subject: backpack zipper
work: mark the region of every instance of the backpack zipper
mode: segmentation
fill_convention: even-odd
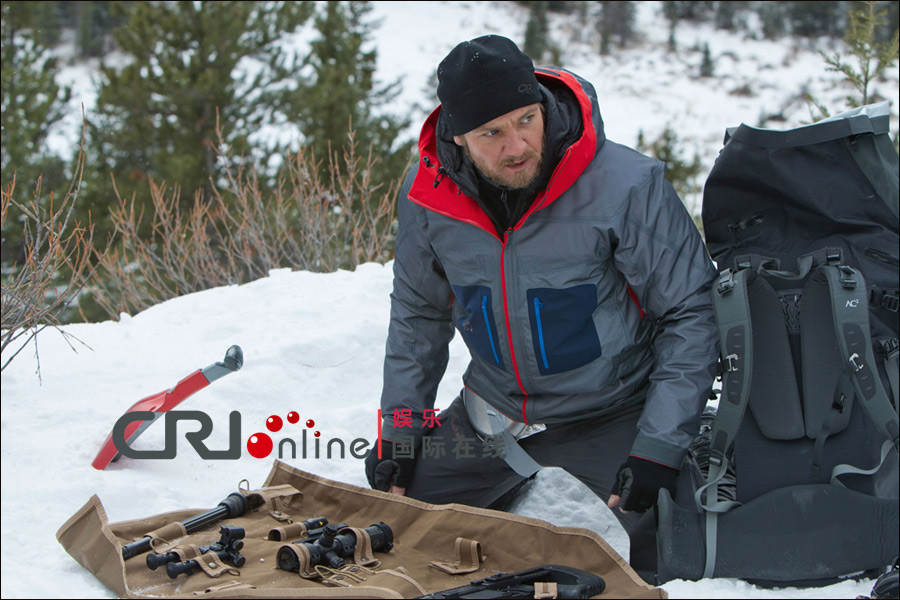
[[[900,260],[882,251],[871,248],[865,248],[863,253],[867,256],[876,260],[890,264],[894,266],[900,266]]]

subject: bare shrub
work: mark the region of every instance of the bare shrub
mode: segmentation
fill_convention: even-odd
[[[20,352],[32,342],[37,363],[37,373],[40,378],[40,364],[37,335],[47,327],[57,329],[70,343],[75,338],[59,328],[65,313],[71,309],[95,270],[92,261],[94,250],[92,225],[82,226],[72,217],[84,169],[84,152],[79,155],[73,180],[63,200],[57,204],[52,192],[46,202],[42,198],[42,178],[38,178],[32,197],[26,204],[14,200],[16,188],[15,176],[0,193],[2,200],[2,213],[0,217],[0,227],[6,229],[9,206],[14,205],[23,213],[24,260],[14,264],[3,273],[0,301],[2,305],[2,322],[0,336],[0,349],[4,354],[1,370],[5,369]]]
[[[218,286],[252,281],[277,268],[326,272],[353,268],[365,262],[391,259],[395,213],[394,187],[383,191],[372,184],[371,172],[379,165],[371,149],[364,158],[358,154],[352,131],[342,154],[331,153],[328,159],[328,181],[322,181],[313,154],[305,149],[287,157],[285,173],[271,190],[261,183],[256,169],[222,155],[220,159],[227,165],[209,199],[197,194],[189,211],[182,211],[178,187],[169,191],[165,184],[150,183],[151,210],[149,238],[141,235],[144,216],[133,199],[121,200],[111,216],[120,244],[100,262],[103,275],[92,289],[96,302],[114,318],[122,312],[134,313],[174,296]]]

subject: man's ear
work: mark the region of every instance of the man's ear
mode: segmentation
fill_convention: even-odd
[[[456,135],[452,137],[454,141],[458,146],[464,147],[465,145],[465,141],[463,137],[463,136]]]

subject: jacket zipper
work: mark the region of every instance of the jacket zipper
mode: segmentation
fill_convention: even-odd
[[[496,347],[493,338],[493,333],[491,328],[487,304],[488,298],[487,296],[483,296],[482,305],[482,312],[487,330],[495,362],[500,366],[500,361]]]
[[[506,270],[505,255],[507,246],[512,229],[508,229],[504,234],[501,249],[501,262],[500,266],[501,274],[501,282],[504,310],[504,316],[506,324],[511,361],[517,383],[524,396],[522,403],[522,415],[523,423],[529,425],[526,413],[528,395],[523,385],[519,371],[513,344],[512,329],[510,324],[507,289],[506,278]]]
[[[543,306],[539,299],[535,297],[534,302],[534,306],[539,345],[542,359],[545,370],[549,370],[549,366],[544,342],[543,331],[541,319],[541,314],[540,310]]]

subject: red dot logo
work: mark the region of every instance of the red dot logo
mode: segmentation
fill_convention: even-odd
[[[273,448],[273,441],[266,433],[255,433],[248,438],[247,445],[247,449],[251,456],[260,459],[267,457],[271,452]]]
[[[321,432],[319,431],[315,431],[313,436],[317,438],[321,436]]]
[[[287,421],[292,424],[296,424],[299,420],[300,418],[299,414],[295,411],[292,411],[288,413],[287,417]]]
[[[283,423],[282,418],[276,415],[272,415],[267,419],[266,424],[267,429],[272,432],[277,432],[282,429]]]
[[[313,428],[315,425],[315,421],[311,419],[310,419],[306,421],[306,426],[309,428]]]

